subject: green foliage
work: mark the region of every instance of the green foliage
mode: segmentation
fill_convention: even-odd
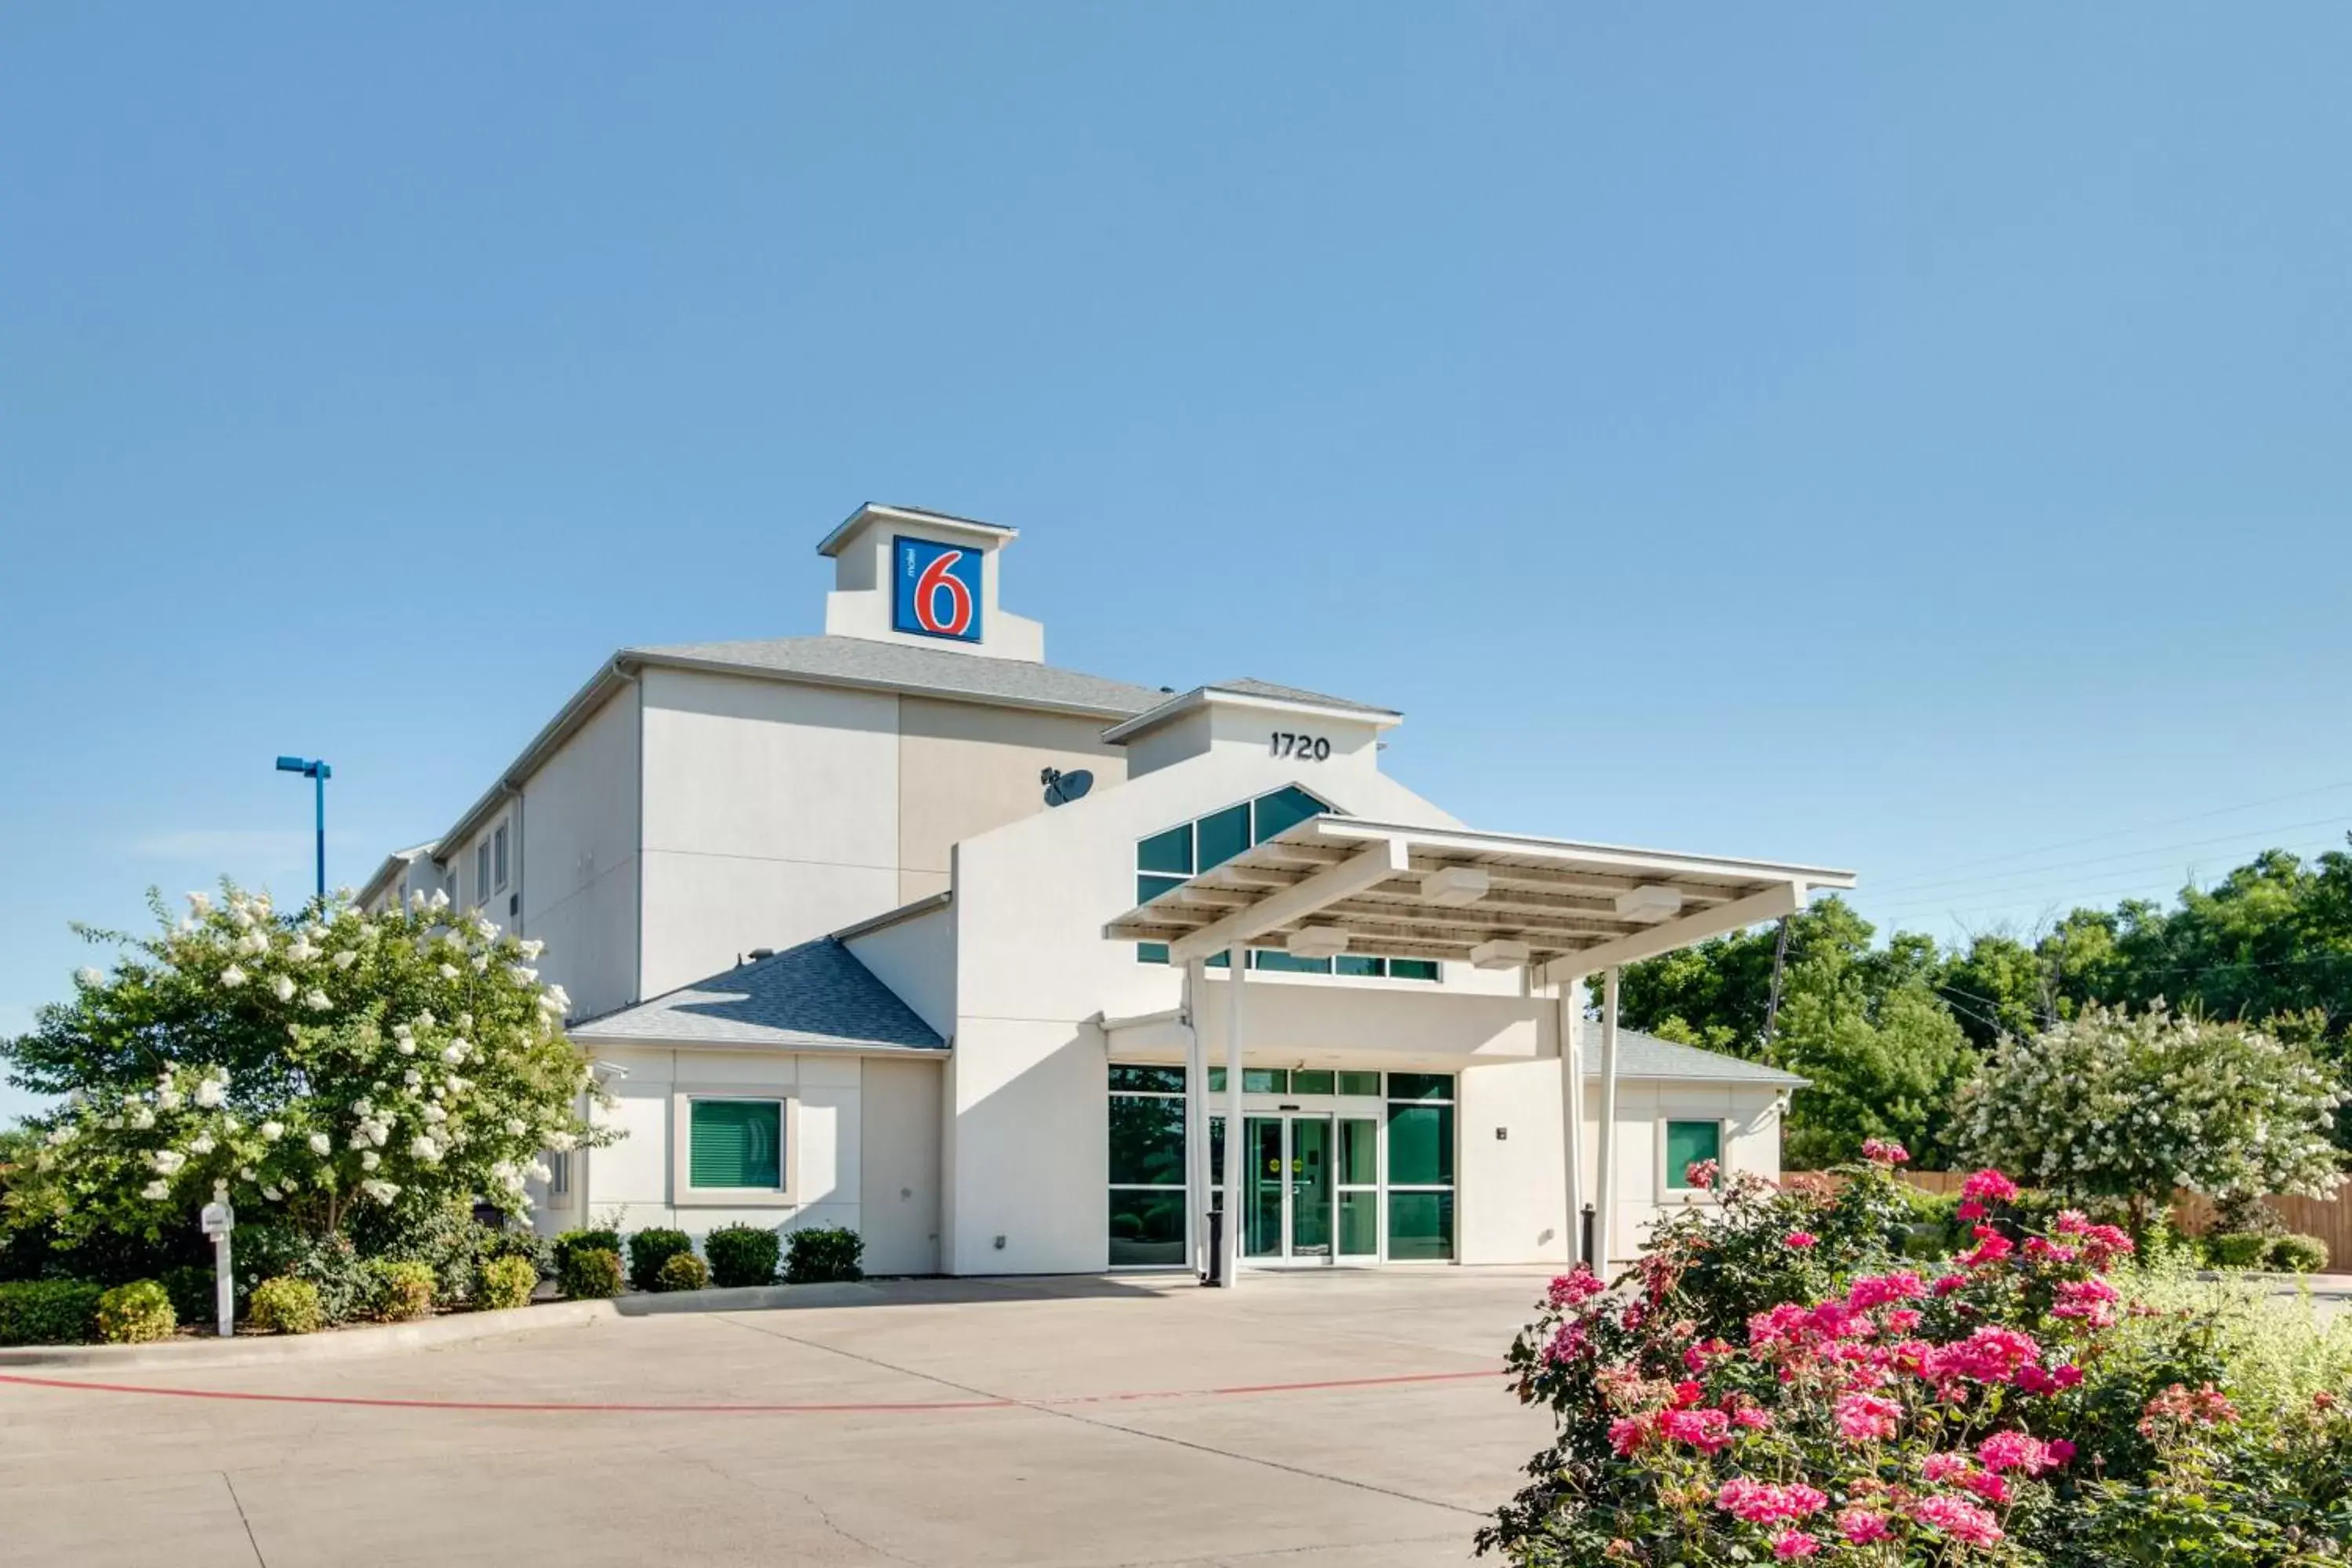
[[[2263,1266],[2268,1260],[2273,1239],[2264,1233],[2216,1233],[2206,1237],[2205,1251],[2214,1266],[2225,1268],[2256,1268]]]
[[[2268,1259],[2272,1268],[2283,1272],[2317,1272],[2326,1268],[2330,1261],[2329,1249],[2325,1240],[2318,1237],[2303,1234],[2291,1234],[2273,1238]]]
[[[434,1302],[436,1277],[434,1268],[424,1262],[377,1258],[366,1259],[362,1265],[366,1280],[365,1315],[378,1321],[403,1321],[423,1317],[429,1312]]]
[[[2332,1195],[2339,1180],[2340,1155],[2328,1140],[2338,1085],[2305,1051],[2254,1028],[2161,1012],[2130,1014],[2095,1006],[2025,1041],[2005,1039],[1962,1098],[1963,1140],[1971,1158],[2009,1169],[2021,1179],[2066,1197],[2113,1196],[2158,1207],[2177,1186],[2226,1199],[2275,1193]]]
[[[373,916],[335,900],[287,914],[226,884],[220,900],[192,894],[190,915],[173,922],[158,901],[159,932],[143,939],[86,931],[121,949],[110,973],[82,970],[72,999],[40,1009],[33,1032],[0,1044],[12,1079],[37,1092],[73,1097],[68,1106],[34,1121],[43,1139],[26,1169],[11,1173],[5,1195],[14,1224],[47,1224],[69,1245],[103,1231],[155,1238],[194,1224],[194,1210],[217,1191],[236,1203],[243,1224],[282,1222],[319,1236],[341,1231],[354,1205],[484,1197],[513,1213],[525,1210],[541,1149],[608,1141],[580,1120],[580,1099],[595,1089],[580,1056],[557,1027],[569,1000],[530,968],[538,949],[439,900]]]
[[[97,1328],[100,1338],[108,1342],[121,1343],[144,1342],[170,1338],[178,1327],[173,1305],[164,1286],[156,1280],[141,1280],[111,1288],[101,1295],[97,1305]]]
[[[539,1279],[532,1261],[521,1256],[507,1255],[489,1258],[482,1264],[470,1299],[478,1310],[509,1310],[529,1305]]]
[[[107,1288],[90,1281],[45,1279],[0,1283],[0,1345],[79,1343],[95,1338],[100,1301]]]
[[[505,1258],[520,1259],[528,1264],[536,1279],[552,1279],[554,1272],[552,1242],[549,1238],[527,1228],[510,1226],[503,1227],[486,1227],[480,1231],[477,1257],[480,1264]]]
[[[331,1321],[321,1305],[320,1289],[310,1280],[290,1277],[278,1277],[263,1279],[252,1290],[247,1315],[250,1325],[262,1333],[305,1334],[319,1331]]]
[[[790,1233],[785,1280],[793,1284],[858,1280],[863,1279],[862,1262],[863,1240],[856,1231],[846,1226],[802,1228]]]
[[[619,1254],[623,1245],[619,1231],[610,1228],[576,1228],[559,1233],[551,1245],[553,1275],[560,1278],[573,1253],[585,1250],[601,1250]]]
[[[662,1267],[671,1257],[692,1252],[692,1242],[684,1231],[666,1227],[650,1227],[635,1234],[628,1240],[629,1282],[639,1290],[653,1290],[660,1288],[657,1282]]]
[[[708,1288],[710,1282],[709,1270],[701,1259],[690,1251],[673,1254],[666,1258],[656,1273],[652,1289],[663,1292],[699,1290]]]
[[[580,1247],[562,1255],[558,1263],[558,1279],[564,1296],[576,1300],[604,1299],[620,1295],[624,1283],[619,1253],[604,1247]]]
[[[723,1288],[759,1286],[773,1282],[782,1250],[779,1236],[772,1229],[740,1224],[716,1228],[705,1237],[704,1249],[715,1283]]]
[[[326,1323],[343,1323],[367,1312],[373,1286],[366,1262],[348,1237],[339,1234],[318,1236],[282,1223],[236,1230],[232,1249],[235,1278],[239,1293],[249,1297],[265,1281],[280,1277],[298,1279],[310,1285]]]
[[[160,1277],[179,1322],[207,1327],[215,1325],[217,1318],[216,1273],[213,1265],[188,1265],[169,1268]]]

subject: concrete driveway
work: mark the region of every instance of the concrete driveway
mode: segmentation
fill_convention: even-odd
[[[121,1391],[0,1382],[0,1563],[294,1568],[315,1564],[1087,1564],[1279,1563],[1286,1568],[1463,1563],[1480,1517],[1512,1491],[1548,1426],[1508,1396],[1497,1371],[1501,1352],[1542,1287],[1538,1271],[1252,1275],[1233,1293],[1140,1278],[910,1282],[882,1286],[869,1306],[637,1317],[359,1360],[107,1372],[55,1368],[40,1375]]]

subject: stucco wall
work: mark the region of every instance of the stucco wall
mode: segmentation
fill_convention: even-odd
[[[1046,809],[1040,773],[1046,767],[1089,770],[1097,790],[1116,786],[1126,778],[1126,752],[1099,740],[1103,721],[904,696],[898,701],[899,758],[898,899],[905,903],[948,889],[952,846],[967,837]]]
[[[895,696],[715,675],[650,669],[645,673],[644,943],[641,995],[652,995],[724,969],[754,946],[784,948],[892,908],[898,903],[898,700]]]
[[[861,1104],[863,1121],[860,1230],[866,1241],[865,1268],[872,1274],[926,1274],[939,1272],[941,1063],[872,1057],[862,1061]]]
[[[943,1038],[951,1038],[955,1030],[955,976],[952,916],[943,908],[849,939],[848,950]]]
[[[612,699],[529,779],[520,813],[520,859],[512,873],[520,879],[521,916],[517,923],[494,911],[492,918],[547,943],[538,966],[544,979],[562,984],[572,997],[576,1017],[604,1013],[635,999],[639,875],[638,693],[633,686]],[[474,863],[464,861],[468,879]]]

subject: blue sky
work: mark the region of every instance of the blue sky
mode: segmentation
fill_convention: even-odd
[[[280,750],[332,760],[331,878],[356,881],[385,849],[436,834],[615,646],[815,631],[826,577],[814,542],[862,499],[909,501],[1018,525],[1006,605],[1045,621],[1055,662],[1159,685],[1251,673],[1403,708],[1391,770],[1480,826],[1854,866],[1865,912],[1944,935],[2213,875],[2265,842],[2315,849],[2352,826],[2346,596],[2352,584],[2352,205],[2342,200],[2352,13],[2340,5],[1617,8],[1592,6],[602,6],[11,7],[0,16],[0,722],[14,896],[0,901],[0,1031],[22,1026],[84,957],[66,921],[137,924],[148,884],[175,894],[226,871],[291,893],[308,884],[306,788],[269,771]]]

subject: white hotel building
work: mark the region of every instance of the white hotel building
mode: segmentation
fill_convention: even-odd
[[[1564,1261],[1590,1204],[1606,1252],[1628,1257],[1696,1159],[1777,1175],[1781,1113],[1797,1079],[1748,1062],[1630,1034],[1584,1014],[1618,965],[1794,910],[1811,889],[1852,886],[1845,872],[1476,831],[1381,773],[1380,742],[1397,712],[1246,679],[1179,689],[1135,686],[1046,665],[1042,626],[999,607],[1008,529],[906,508],[864,506],[821,542],[836,569],[822,637],[623,649],[604,665],[438,841],[391,857],[362,893],[369,904],[436,889],[547,944],[541,969],[574,999],[571,1029],[615,1100],[600,1116],[627,1136],[562,1162],[540,1212],[552,1228],[622,1213],[624,1226],[849,1224],[864,1234],[872,1273],[1060,1272],[1209,1264],[1208,1214],[1238,1184],[1242,1223],[1221,1227],[1241,1267]]]

